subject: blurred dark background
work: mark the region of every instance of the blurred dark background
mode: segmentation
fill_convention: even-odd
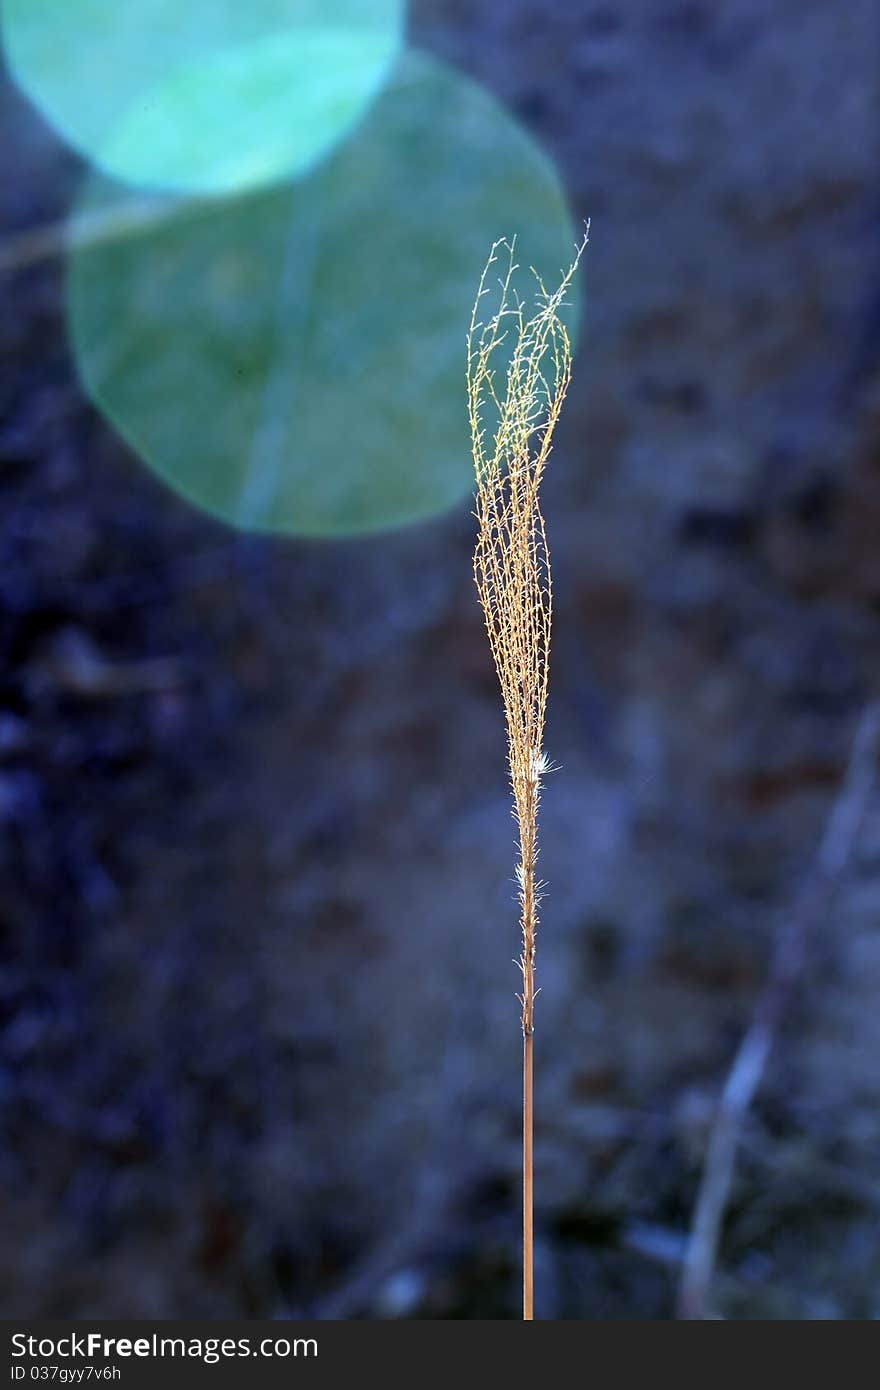
[[[5,1316],[516,1317],[518,1305],[519,1050],[511,841],[499,700],[470,577],[472,522],[466,502],[433,522],[350,541],[243,536],[201,515],[154,480],[82,396],[66,339],[61,257],[47,255],[2,270],[0,417],[0,1189],[0,1311]],[[880,21],[876,0],[636,0],[619,4],[559,0],[411,0],[409,40],[473,75],[511,109],[557,163],[576,219],[593,218],[576,373],[546,489],[558,598],[547,751],[562,767],[545,792],[543,870],[549,886],[539,957],[537,1160],[538,1315],[561,1318],[669,1317],[714,1101],[764,978],[773,943],[812,864],[862,707],[880,691]],[[721,1253],[714,1303],[728,1318],[880,1317],[880,805],[874,806],[830,916],[821,923],[745,1137]],[[0,208],[6,242],[63,219],[84,167],[3,79]]]

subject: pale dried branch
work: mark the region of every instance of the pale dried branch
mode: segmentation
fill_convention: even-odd
[[[743,1127],[762,1078],[786,1006],[802,972],[807,940],[829,909],[835,890],[851,859],[875,782],[880,728],[880,704],[872,703],[863,711],[854,740],[846,774],[831,812],[812,872],[808,876],[778,939],[769,974],[758,1000],[749,1027],[738,1048],[719,1101],[710,1134],[682,1270],[678,1299],[678,1317],[697,1321],[706,1318],[720,1236],[731,1188]]]

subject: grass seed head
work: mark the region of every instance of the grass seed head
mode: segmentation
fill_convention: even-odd
[[[537,851],[537,818],[542,778],[552,768],[543,749],[552,613],[552,582],[545,524],[540,505],[540,486],[571,375],[572,345],[561,312],[587,238],[586,233],[569,268],[551,293],[534,269],[535,301],[529,308],[514,288],[515,240],[495,242],[480,280],[467,339],[468,406],[476,481],[477,540],[474,557],[474,575],[501,690],[507,730],[509,769],[521,856],[516,868],[521,912],[523,993],[521,997],[523,1032],[530,1036],[533,1026],[535,942],[539,893],[535,878]]]

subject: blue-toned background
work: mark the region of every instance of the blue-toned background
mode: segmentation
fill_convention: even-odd
[[[537,1267],[539,1316],[558,1318],[669,1317],[715,1097],[813,859],[862,709],[880,688],[880,21],[874,0],[412,0],[362,50],[345,27],[379,13],[350,0],[336,33],[299,66],[297,43],[226,51],[106,132],[60,60],[99,4],[45,4],[53,68],[34,70],[85,119],[75,154],[5,72],[0,92],[0,1315],[515,1317],[518,1309],[518,950],[501,717],[471,574],[463,357],[470,298],[491,240],[518,231],[524,254],[554,274],[592,218],[578,297],[576,373],[545,485],[557,602],[547,751],[562,768],[547,785],[542,846],[547,883],[537,1008]],[[814,934],[803,979],[745,1134],[712,1303],[726,1317],[880,1317],[880,800],[874,803],[832,909]],[[127,86],[98,63],[88,80],[117,108]],[[272,122],[250,124],[262,92]]]

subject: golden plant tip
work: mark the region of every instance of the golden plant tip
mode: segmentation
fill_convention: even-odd
[[[560,312],[587,240],[588,225],[573,261],[552,292],[532,266],[535,285],[534,305],[529,308],[514,284],[516,237],[495,241],[477,287],[467,340],[467,397],[476,485],[477,540],[472,567],[500,686],[507,730],[509,768],[520,853],[516,872],[521,910],[524,1031],[532,1026],[534,955],[540,885],[536,885],[537,825],[541,780],[553,767],[543,749],[552,612],[552,584],[546,530],[540,504],[540,486],[571,374],[572,345]],[[491,291],[487,280],[494,264],[501,263],[493,312],[476,313],[482,300]]]

